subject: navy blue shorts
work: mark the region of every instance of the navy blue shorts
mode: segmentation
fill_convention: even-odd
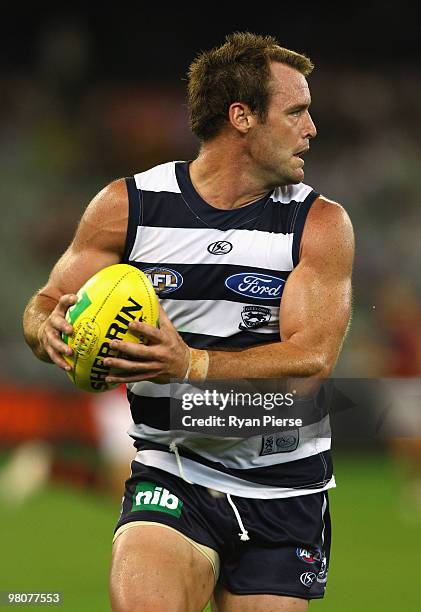
[[[121,514],[116,529],[133,521],[151,521],[168,525],[195,541],[213,549],[218,553],[221,567],[219,581],[229,591],[235,594],[274,594],[310,599],[322,598],[325,591],[329,561],[331,535],[328,496],[326,491],[308,495],[279,499],[265,500],[231,496],[250,538],[248,541],[241,541],[239,523],[225,494],[216,497],[207,489],[198,485],[192,485],[169,473],[132,461],[132,475],[126,482]]]

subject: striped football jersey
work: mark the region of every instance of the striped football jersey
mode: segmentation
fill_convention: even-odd
[[[310,186],[302,184],[279,187],[253,203],[231,210],[218,209],[204,201],[196,191],[190,179],[188,162],[168,162],[126,179],[129,198],[129,218],[124,261],[144,271],[150,279],[167,314],[186,343],[193,348],[217,350],[235,350],[280,341],[279,312],[284,287],[289,275],[299,261],[300,242],[307,214],[318,195]],[[173,406],[181,403],[183,394],[195,388],[184,383],[158,384],[147,381],[128,384],[128,394],[133,420],[129,433],[135,440],[138,461],[180,476],[180,460],[184,477],[197,484],[235,495],[258,498],[279,498],[313,493],[335,486],[330,453],[330,424],[326,408],[313,406],[314,419],[303,428],[247,437],[226,437],[170,428],[170,398]],[[176,444],[178,455],[170,452]]]

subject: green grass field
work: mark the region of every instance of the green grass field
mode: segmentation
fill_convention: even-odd
[[[338,486],[330,495],[333,523],[333,547],[326,600],[314,602],[310,607],[316,612],[412,612],[421,610],[421,519],[407,522],[401,517],[398,499],[400,488],[399,474],[387,458],[380,456],[368,456],[358,459],[349,455],[336,457],[335,470]],[[63,604],[58,610],[73,612],[100,612],[109,610],[107,595],[107,578],[112,532],[120,508],[108,500],[66,488],[51,487],[31,497],[22,507],[12,509],[0,506],[1,541],[0,572],[0,591],[60,591],[63,595]]]

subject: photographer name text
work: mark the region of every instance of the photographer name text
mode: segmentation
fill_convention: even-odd
[[[190,415],[183,415],[181,421],[183,426],[187,428],[192,427],[234,427],[239,429],[243,429],[261,427],[286,427],[290,428],[302,426],[302,419],[286,418],[278,418],[271,415],[262,415],[261,417],[247,418],[242,418],[234,415],[230,415],[226,417],[213,415],[206,417],[194,417]]]

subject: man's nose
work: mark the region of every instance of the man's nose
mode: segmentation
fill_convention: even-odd
[[[306,135],[306,137],[310,138],[314,138],[317,134],[317,130],[315,125],[309,112],[307,111]]]

